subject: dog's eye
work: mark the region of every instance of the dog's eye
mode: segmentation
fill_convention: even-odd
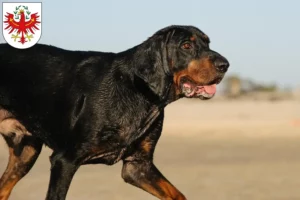
[[[187,42],[183,44],[182,47],[184,49],[191,49],[192,48],[192,44]]]

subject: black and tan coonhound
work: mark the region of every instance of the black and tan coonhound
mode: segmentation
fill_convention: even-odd
[[[119,161],[123,161],[122,177],[125,181],[150,193],[160,199],[177,200],[186,199],[184,195],[171,184],[159,171],[153,163],[153,153],[162,130],[165,106],[183,97],[205,99],[209,99],[213,97],[216,91],[216,86],[222,79],[229,66],[229,62],[222,56],[209,48],[209,37],[197,28],[192,26],[170,26],[160,30],[141,44],[120,53],[111,53],[88,51],[71,51],[51,46],[39,44],[25,50],[14,49],[7,44],[0,44],[0,133],[8,144],[10,157],[6,170],[0,180],[0,200],[6,200],[17,182],[29,172],[40,154],[43,143],[54,151],[50,158],[51,166],[51,176],[46,200],[65,200],[71,181],[75,173],[81,165],[101,163],[111,165]]]

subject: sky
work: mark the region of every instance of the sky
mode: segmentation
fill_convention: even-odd
[[[132,47],[144,41],[158,30],[170,25],[192,25],[198,27],[211,38],[211,48],[226,57],[231,64],[228,73],[235,74],[264,83],[276,83],[281,87],[300,87],[300,1],[294,0],[253,0],[249,1],[233,0],[212,0],[208,1],[196,0],[185,1],[181,0],[111,0],[107,1],[93,0],[47,0],[42,2],[42,24],[42,36],[39,43],[48,44],[71,50],[89,50],[109,52],[119,52]],[[4,42],[4,37],[0,36],[0,43]],[[14,1],[4,2],[22,2],[22,0]],[[39,2],[33,0],[29,2]]]

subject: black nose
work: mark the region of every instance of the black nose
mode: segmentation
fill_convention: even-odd
[[[219,57],[214,60],[214,64],[217,70],[218,71],[224,73],[228,70],[230,64],[229,63],[224,57]]]

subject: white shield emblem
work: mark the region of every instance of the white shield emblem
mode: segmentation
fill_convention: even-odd
[[[9,44],[13,47],[20,49],[24,49],[29,48],[36,44],[39,40],[41,36],[42,28],[42,3],[3,3],[2,6],[3,10],[2,14],[3,18],[2,26],[2,30],[4,38],[8,44]]]

